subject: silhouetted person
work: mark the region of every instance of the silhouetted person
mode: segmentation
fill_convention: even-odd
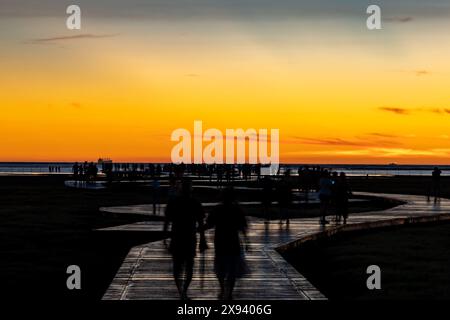
[[[241,232],[244,237],[244,245],[247,250],[247,241],[246,237],[247,223],[245,216],[239,205],[235,199],[235,192],[230,186],[223,191],[223,202],[215,208],[207,218],[207,226],[215,227],[214,245],[215,251],[215,256],[214,267],[220,286],[220,290],[219,299],[231,300],[236,279],[244,275],[248,270],[245,260],[240,235]]]
[[[219,188],[221,187],[223,178],[223,172],[224,166],[220,164],[217,167],[217,184]]]
[[[88,167],[89,166],[87,161],[86,160],[83,164],[82,169],[83,174],[82,177],[83,180],[87,180],[89,172]]]
[[[277,187],[277,192],[280,217],[280,224],[282,224],[283,220],[285,220],[288,225],[290,221],[289,218],[289,208],[292,202],[292,193],[291,186],[289,182],[289,177],[288,172],[287,170],[286,176],[282,178]]]
[[[262,190],[261,195],[262,199],[261,200],[263,208],[263,213],[266,218],[267,221],[270,220],[270,211],[272,203],[273,195],[273,183],[270,177],[269,176],[265,176],[262,181]]]
[[[214,166],[216,165],[208,165],[207,170],[208,168],[208,173],[209,181],[211,184],[212,180],[213,173],[214,171]]]
[[[149,171],[151,178],[154,178],[155,176],[155,166],[154,164],[150,164],[149,167]]]
[[[330,203],[332,194],[332,187],[333,183],[331,179],[330,180],[329,172],[326,170],[322,172],[322,175],[319,181],[319,188],[320,210],[320,215],[321,213],[320,223],[323,225],[329,223],[326,219],[326,217]]]
[[[86,176],[86,180],[88,181],[92,181],[96,178],[98,173],[98,169],[96,165],[92,162],[90,162],[87,166],[87,168],[85,172]]]
[[[168,224],[171,223],[171,238],[169,250],[173,258],[173,273],[176,285],[182,300],[188,299],[187,292],[189,286],[192,279],[194,263],[194,259],[196,252],[197,238],[196,234],[198,229],[200,233],[200,251],[206,249],[204,237],[204,225],[203,227],[204,212],[201,203],[192,197],[191,186],[190,180],[183,181],[181,194],[168,203],[165,214],[166,216],[164,227],[164,231],[168,231]]]
[[[432,173],[432,193],[435,202],[439,199],[441,191],[441,170],[437,167],[435,167]]]
[[[300,187],[304,193],[305,197],[305,202],[308,203],[309,201],[309,192],[312,188],[312,174],[308,166],[304,166],[306,167],[303,167],[301,172],[299,172],[300,186],[302,187]]]
[[[339,176],[336,180],[334,189],[335,191],[335,197],[336,211],[337,221],[341,221],[341,217],[343,219],[343,223],[346,224],[349,212],[348,205],[349,201],[349,197],[351,194],[351,190],[345,173],[341,172]]]
[[[83,166],[80,164],[78,167],[78,171],[79,179],[77,180],[83,180],[84,175]]]
[[[72,170],[73,174],[76,180],[78,177],[79,169],[78,162],[77,162],[73,165]]]
[[[232,165],[226,165],[225,173],[226,179],[227,184],[229,184],[231,180],[232,174]]]
[[[330,178],[332,182],[331,192],[332,191],[330,203],[334,207],[335,215],[335,222],[339,222],[340,221],[340,217],[337,211],[337,196],[338,198],[336,186],[339,177],[337,172],[332,172]]]
[[[257,165],[256,163],[255,170],[257,176],[257,180],[259,181],[261,176],[261,171],[262,167],[261,163],[258,163]]]
[[[161,197],[160,192],[160,183],[158,179],[159,178],[154,178],[152,184],[152,192],[153,210],[153,214],[159,214],[160,210],[160,202]]]
[[[169,178],[169,185],[167,193],[168,201],[169,202],[176,198],[176,197],[178,194],[179,186],[177,185],[177,181],[174,175],[170,173]]]
[[[156,174],[158,177],[161,176],[162,170],[162,168],[160,164],[157,164],[156,169]]]

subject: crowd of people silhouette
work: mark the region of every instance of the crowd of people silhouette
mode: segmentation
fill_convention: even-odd
[[[207,177],[210,182],[214,182],[214,180],[220,185],[234,181],[237,178],[241,178],[246,181],[250,180],[252,177],[261,178],[262,164],[183,164],[185,163],[175,164],[171,163],[167,164],[159,164],[113,163],[102,164],[102,172],[105,173],[109,180],[126,178],[131,179],[135,179],[144,177],[148,177],[152,178],[159,177],[163,174],[179,179],[188,175],[194,177]]]
[[[97,177],[98,171],[97,165],[93,162],[88,163],[87,161],[82,164],[75,163],[72,168],[73,175],[76,180],[87,181],[92,181]]]
[[[345,172],[339,173],[335,172],[331,175],[329,171],[320,167],[316,167],[310,168],[306,166],[298,168],[298,176],[291,176],[291,170],[287,169],[284,174],[273,178],[269,176],[265,176],[261,182],[261,200],[263,212],[268,221],[271,217],[271,206],[274,199],[278,203],[280,224],[284,222],[288,225],[290,220],[289,212],[293,202],[293,189],[304,192],[304,201],[308,203],[311,191],[316,191],[320,202],[320,221],[322,225],[329,223],[326,218],[331,208],[334,208],[336,217],[334,221],[346,223],[348,215],[348,204],[351,191]]]
[[[50,165],[48,169],[49,171],[49,173],[59,173],[61,172],[61,168],[60,166],[56,166]]]
[[[191,178],[173,174],[168,178],[169,186],[167,192],[168,200],[165,215],[164,231],[168,233],[170,225],[170,244],[165,240],[166,245],[173,258],[173,274],[181,299],[188,299],[187,292],[193,276],[195,256],[197,251],[202,254],[208,247],[205,236],[205,229],[214,228],[214,269],[220,289],[219,299],[228,300],[232,299],[235,285],[237,279],[250,272],[247,266],[245,255],[249,248],[246,234],[248,225],[245,215],[237,200],[235,190],[232,183],[221,189],[221,202],[207,216],[201,203],[193,195]],[[345,173],[330,175],[327,170],[315,167],[314,169],[300,168],[298,176],[291,176],[291,170],[287,170],[280,176],[274,178],[267,176],[260,179],[262,207],[269,221],[272,202],[275,199],[279,209],[280,224],[284,223],[289,224],[289,211],[292,207],[293,199],[293,189],[307,186],[318,190],[321,206],[321,224],[327,223],[325,219],[330,205],[335,205],[336,221],[343,219],[345,224],[348,216],[348,200],[351,193]],[[159,177],[155,176],[152,183],[153,195],[153,213],[159,212],[160,188]],[[189,171],[184,169],[182,174]],[[308,179],[307,183],[301,179]],[[179,167],[175,166],[176,173]],[[199,241],[196,240],[199,232]]]
[[[218,298],[222,300],[232,300],[236,280],[250,272],[245,256],[250,247],[247,236],[248,226],[246,216],[237,199],[235,186],[245,181],[259,192],[262,212],[267,224],[274,218],[279,220],[280,226],[284,223],[289,226],[292,211],[299,210],[293,199],[301,199],[306,203],[311,200],[311,194],[315,192],[320,207],[319,222],[323,227],[331,222],[326,219],[333,213],[335,217],[333,222],[346,224],[349,214],[349,200],[353,194],[345,172],[332,172],[320,166],[300,166],[294,175],[291,167],[285,167],[275,175],[261,175],[261,165],[241,165],[153,164],[143,165],[133,164],[115,164],[111,162],[101,167],[105,174],[137,172],[150,176],[151,180],[153,215],[160,214],[163,195],[166,195],[167,203],[164,215],[164,232],[170,232],[170,242],[163,240],[173,259],[173,276],[181,299],[188,299],[188,289],[193,277],[195,257],[198,251],[201,255],[209,247],[205,235],[205,230],[214,228],[214,269],[220,290]],[[222,200],[207,215],[201,203],[193,194],[193,179],[201,179],[203,183],[208,182],[219,190]],[[96,178],[98,171],[97,166],[93,163],[84,162],[83,164],[74,163],[73,174],[77,179],[89,181]],[[433,197],[437,202],[441,192],[441,170],[435,166],[431,176],[431,182],[428,188],[428,198]],[[164,181],[164,192],[161,182]]]

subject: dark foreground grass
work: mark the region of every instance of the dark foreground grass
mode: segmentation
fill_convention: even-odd
[[[334,300],[347,299],[450,299],[450,223],[440,225],[432,224],[398,227],[348,235],[337,236],[333,238],[308,244],[294,252],[287,253],[286,257],[307,279],[330,299]],[[367,277],[366,268],[370,265],[378,265],[381,269],[382,274],[381,279],[382,290],[368,290],[366,284]]]
[[[109,190],[100,190],[94,191],[69,189],[64,186],[64,177],[56,176],[45,176],[41,177],[0,177],[0,281],[2,289],[0,295],[10,298],[33,299],[58,299],[65,298],[96,299],[101,297],[131,246],[144,242],[155,240],[155,235],[121,236],[117,234],[110,236],[98,237],[92,229],[134,222],[143,218],[102,215],[97,208],[107,205],[119,205],[148,202],[149,194],[148,189],[128,184],[124,187],[114,187]],[[66,268],[71,264],[80,265],[82,274],[82,291],[69,291],[66,287]]]

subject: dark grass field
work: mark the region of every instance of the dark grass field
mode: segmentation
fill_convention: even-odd
[[[132,237],[115,237],[101,238],[94,236],[93,229],[138,221],[135,217],[119,217],[102,215],[98,210],[99,205],[119,205],[146,201],[148,196],[144,191],[131,185],[124,189],[101,190],[95,191],[67,189],[64,185],[64,178],[59,176],[40,176],[38,177],[0,177],[0,273],[2,288],[1,292],[11,297],[46,299],[57,298],[98,298],[105,289],[130,247],[138,242],[155,240],[151,233],[143,239],[136,239]],[[82,273],[82,291],[68,291],[65,286],[66,269],[69,264],[80,265]]]
[[[432,224],[396,227],[355,233],[351,235],[342,235],[308,244],[294,252],[289,252],[285,256],[290,263],[331,300],[361,299],[365,300],[382,299],[390,300],[417,299],[450,299],[450,223],[440,225]],[[366,270],[369,265],[378,265],[381,269],[381,290],[368,290],[366,285],[367,275]]]
[[[65,298],[100,299],[131,247],[143,243],[158,240],[162,234],[125,234],[113,233],[106,235],[93,232],[94,229],[140,221],[150,218],[139,216],[122,216],[106,215],[99,212],[98,207],[151,203],[151,187],[141,184],[134,183],[116,184],[105,190],[89,190],[69,189],[64,186],[65,176],[0,176],[0,281],[2,285],[1,295],[6,295],[10,298],[57,299]],[[373,180],[354,180],[355,189],[389,192],[402,192],[401,188],[405,188],[405,192],[420,193],[421,181],[409,180],[405,183],[402,179],[392,180],[392,186],[386,179],[380,182]],[[66,267],[72,264],[80,265],[82,273],[82,291],[70,291],[66,289]],[[217,201],[221,198],[218,190],[200,189],[195,192],[200,201]],[[291,209],[293,216],[313,216],[317,214],[317,207]],[[260,199],[260,195],[250,191],[241,191],[238,196],[241,201],[254,201]],[[366,205],[358,205],[351,209],[357,211],[372,210],[377,208],[379,204],[372,204]],[[258,215],[260,208],[248,208],[248,214]],[[398,189],[395,184],[402,185]]]

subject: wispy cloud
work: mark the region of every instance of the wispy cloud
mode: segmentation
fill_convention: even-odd
[[[394,17],[390,17],[383,19],[383,20],[387,22],[400,23],[405,23],[410,22],[414,20],[414,18],[410,16],[396,16]]]
[[[365,143],[356,141],[352,141],[338,138],[317,138],[297,137],[292,137],[291,142],[314,145],[325,145],[346,146],[361,146],[365,145]]]
[[[417,76],[417,77],[430,76],[436,73],[432,71],[425,69],[411,69],[409,70],[391,70],[394,72],[406,73],[409,74]]]
[[[394,113],[400,115],[407,115],[411,113],[410,110],[404,108],[392,107],[380,107],[379,110],[383,110],[382,111]]]
[[[398,136],[390,134],[388,134],[373,132],[375,133],[368,133],[367,135],[376,137],[385,138],[397,138]]]
[[[287,139],[283,139],[283,143],[301,144],[314,145],[337,146],[341,146],[362,147],[376,147],[385,146],[389,147],[396,146],[400,144],[398,141],[393,140],[394,136],[387,136],[381,134],[377,135],[376,134],[371,136],[370,135],[362,137],[356,137],[352,139],[330,138],[314,138],[293,136],[293,137]]]
[[[422,76],[431,75],[431,72],[427,70],[416,70],[414,71],[417,77],[418,76]]]
[[[409,115],[413,113],[420,112],[432,113],[437,114],[441,114],[445,115],[446,114],[450,114],[450,109],[448,108],[434,108],[430,107],[414,108],[408,108],[388,107],[379,107],[378,109],[382,111],[394,113],[400,115]]]
[[[314,156],[345,156],[354,157],[360,156],[376,158],[389,158],[391,159],[396,158],[419,157],[446,157],[450,156],[450,149],[446,148],[434,149],[421,149],[399,148],[384,148],[375,147],[371,148],[358,149],[346,150],[327,150],[305,151],[300,151],[288,152],[284,154],[291,155],[301,155],[305,156],[309,155]]]
[[[77,34],[79,35],[65,36],[61,36],[42,38],[38,38],[32,39],[25,43],[37,44],[56,43],[56,42],[65,41],[75,40],[86,39],[98,39],[114,37],[118,35],[119,34]]]
[[[427,111],[432,112],[438,114],[450,114],[450,109],[446,108],[430,108],[428,109],[420,109],[420,111]]]

